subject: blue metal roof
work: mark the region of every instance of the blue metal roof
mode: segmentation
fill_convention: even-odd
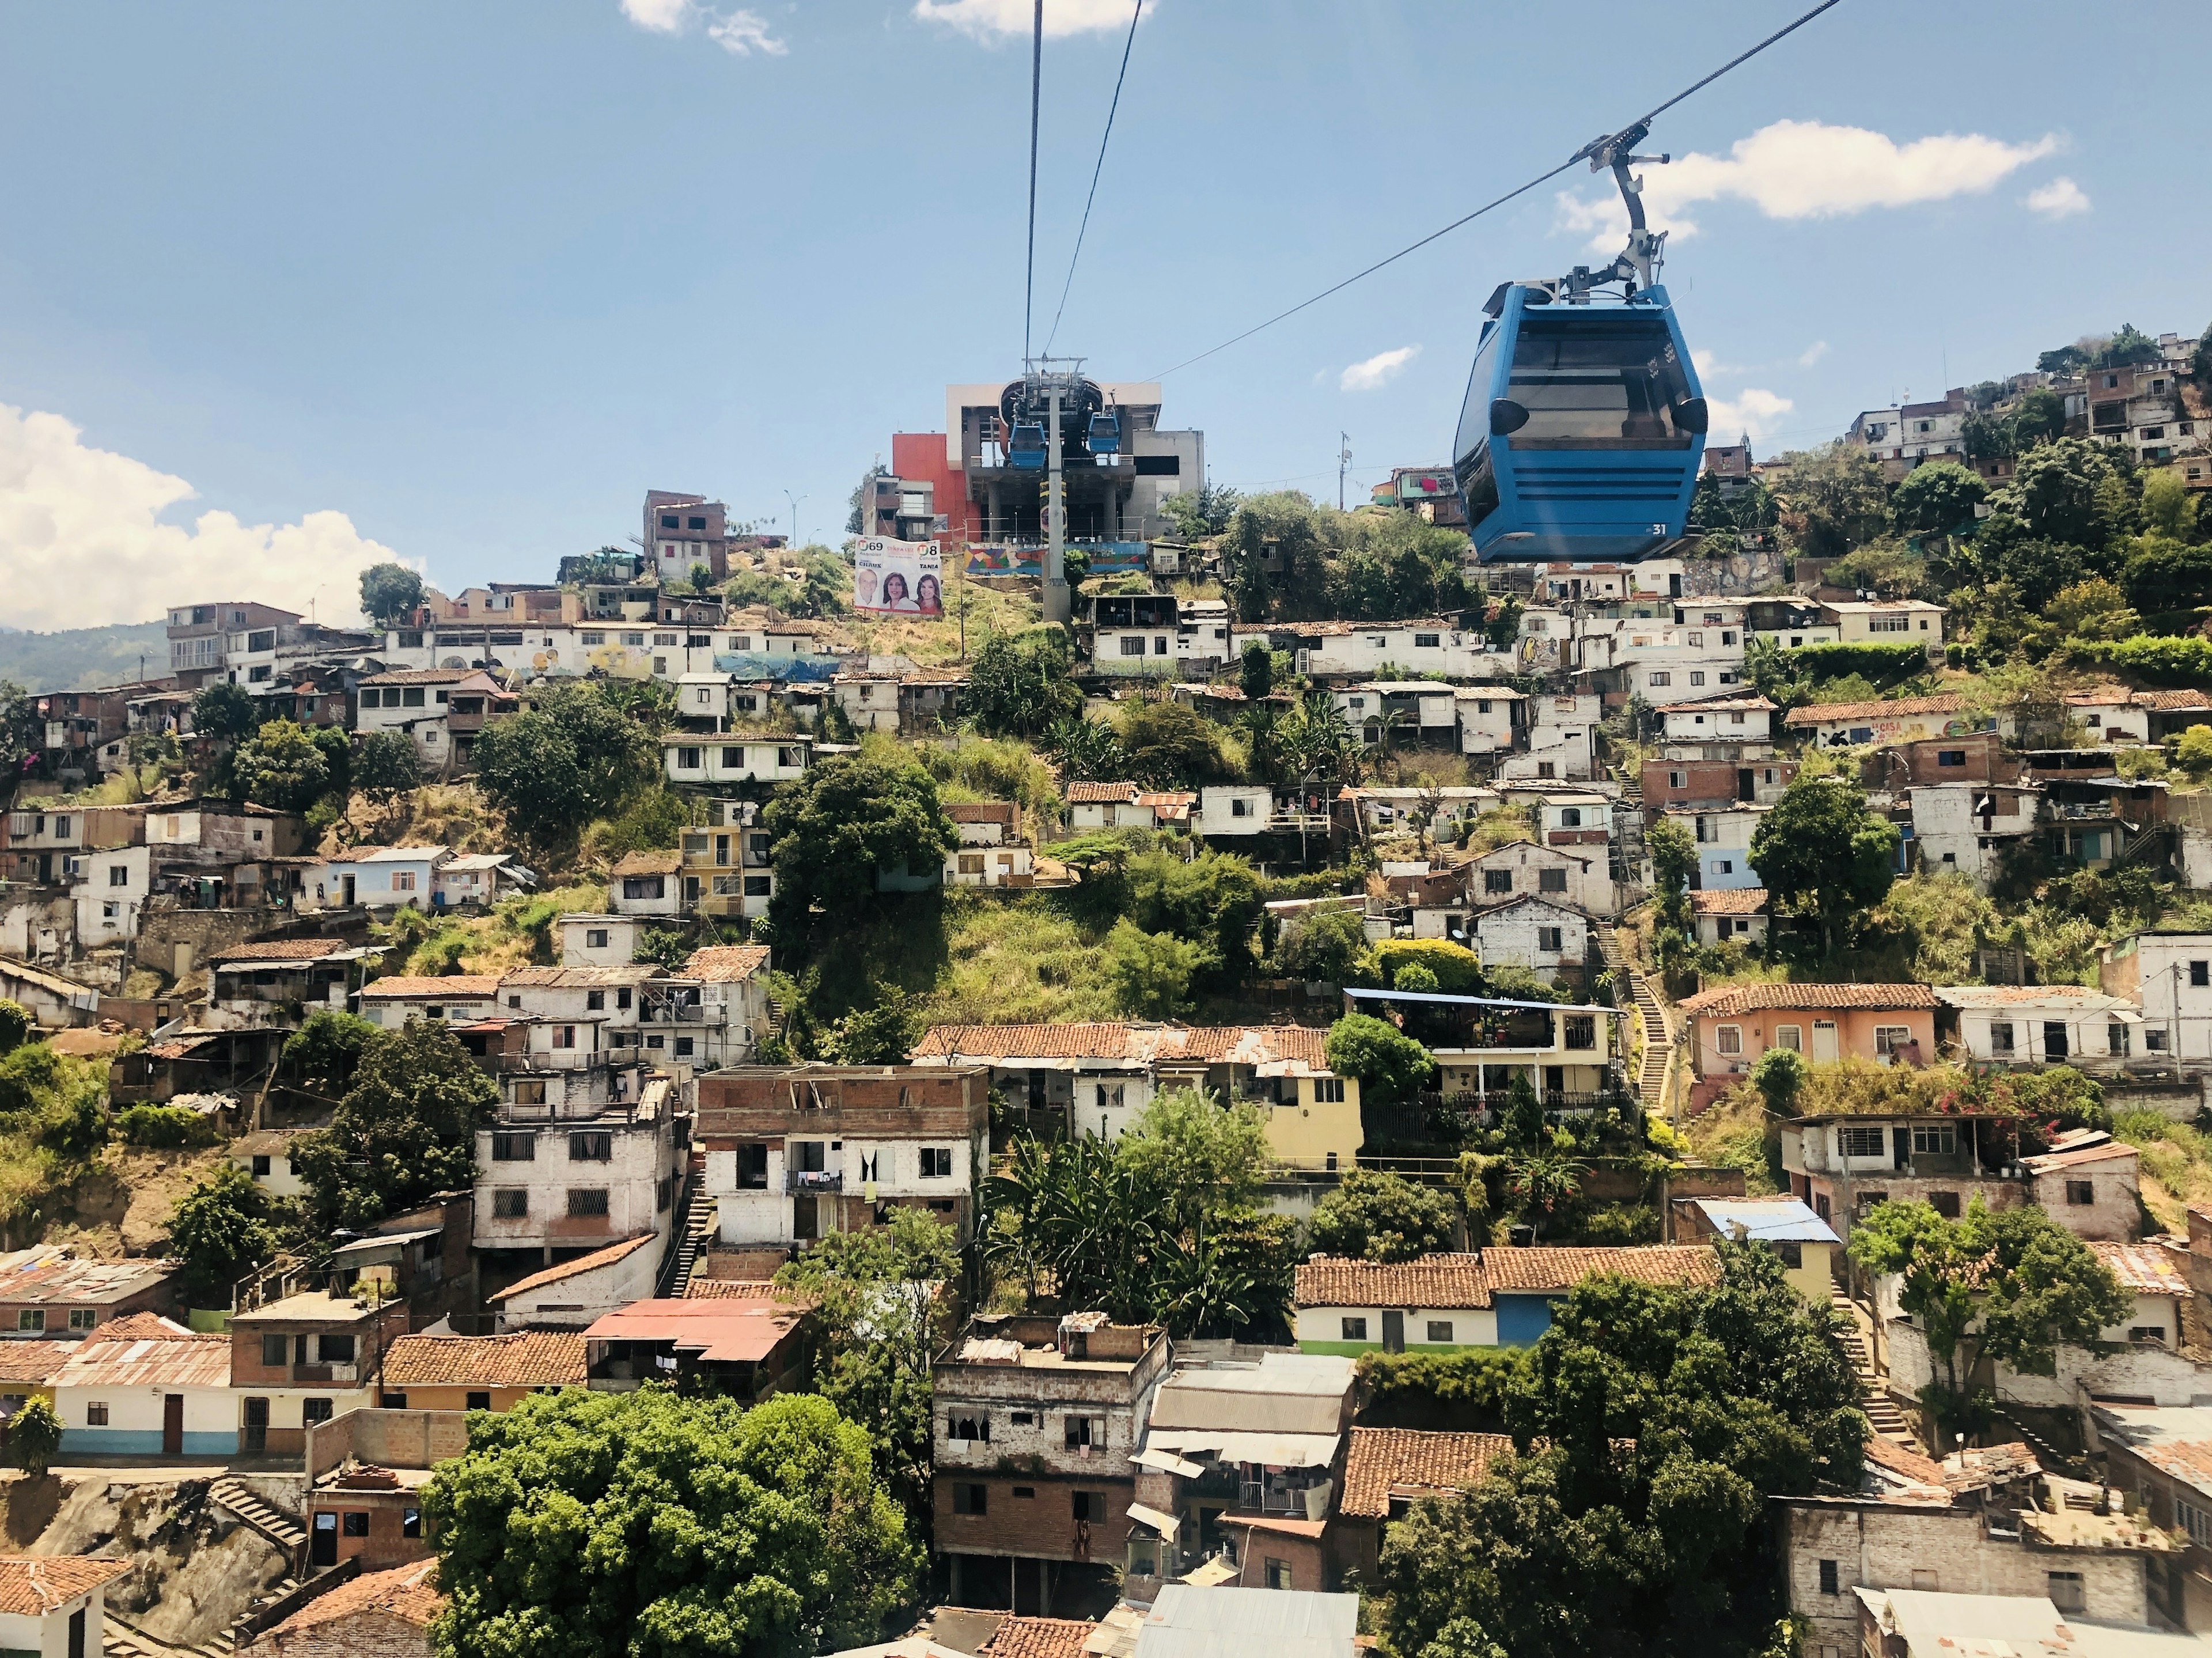
[[[1549,1002],[1486,998],[1435,993],[1409,993],[1380,989],[1346,987],[1343,993],[1347,999],[1418,1002],[1473,1007],[1492,1007],[1620,1015],[1626,1011],[1605,1005],[1559,1004]]]

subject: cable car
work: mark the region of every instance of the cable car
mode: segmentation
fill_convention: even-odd
[[[1503,282],[1491,297],[1454,445],[1454,466],[1478,558],[1483,562],[1633,562],[1660,555],[1682,539],[1703,452],[1709,411],[1668,292],[1653,280],[1665,234],[1648,231],[1630,162],[1667,160],[1628,153],[1645,134],[1641,125],[1586,147],[1593,171],[1610,167],[1630,207],[1629,248],[1603,271],[1583,267],[1559,280]],[[1614,281],[1625,288],[1618,297],[1597,290]]]
[[[1091,454],[1102,456],[1118,454],[1121,446],[1121,425],[1118,412],[1103,410],[1091,416],[1088,423],[1087,446]]]
[[[1048,441],[1046,427],[1041,423],[1018,422],[1012,425],[1006,451],[1006,464],[1012,468],[1042,471],[1047,467]]]

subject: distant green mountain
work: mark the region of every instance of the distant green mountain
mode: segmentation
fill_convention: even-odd
[[[40,633],[0,629],[0,680],[12,680],[31,691],[85,689],[167,675],[169,656],[165,621]]]

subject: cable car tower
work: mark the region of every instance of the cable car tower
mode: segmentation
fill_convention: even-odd
[[[1656,281],[1667,233],[1649,229],[1634,166],[1666,163],[1670,157],[1632,153],[1649,133],[1648,119],[1589,143],[1572,158],[1613,174],[1628,210],[1627,246],[1605,268],[1577,267],[1563,277],[1502,282],[1491,296],[1454,446],[1455,466],[1478,557],[1484,562],[1632,562],[1668,553],[1682,542],[1708,425],[1708,410],[1667,291]]]
[[[1092,457],[1118,455],[1122,436],[1119,413],[1106,408],[1102,388],[1081,375],[1082,358],[1042,356],[1025,359],[1024,378],[1007,386],[1001,395],[1000,413],[1007,430],[1006,464],[1012,470],[1041,471],[1044,477],[1043,519],[1045,544],[1042,575],[1042,609],[1046,623],[1066,623],[1072,616],[1071,596],[1064,572],[1066,533],[1066,434],[1073,428],[1083,431],[1083,446]]]

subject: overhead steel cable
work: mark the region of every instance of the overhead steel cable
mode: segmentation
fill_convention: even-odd
[[[1025,365],[1030,356],[1033,297],[1036,213],[1039,122],[1041,99],[1041,62],[1044,0],[1036,0],[1034,16],[1032,73],[1032,111],[1030,160],[1027,255],[1025,281],[1024,359]]]
[[[1079,258],[1110,136],[1144,0],[1136,0],[1101,144],[1067,276],[1052,326],[1048,337],[1047,355],[1050,353]]]
[[[1338,293],[1470,222],[1552,180],[1590,156],[1606,138],[1584,145],[1563,162],[1330,287],[1211,348],[1146,378],[1158,380],[1224,350]],[[1644,125],[1841,2],[1838,0],[1822,0],[1799,17],[1656,106],[1636,125]]]

